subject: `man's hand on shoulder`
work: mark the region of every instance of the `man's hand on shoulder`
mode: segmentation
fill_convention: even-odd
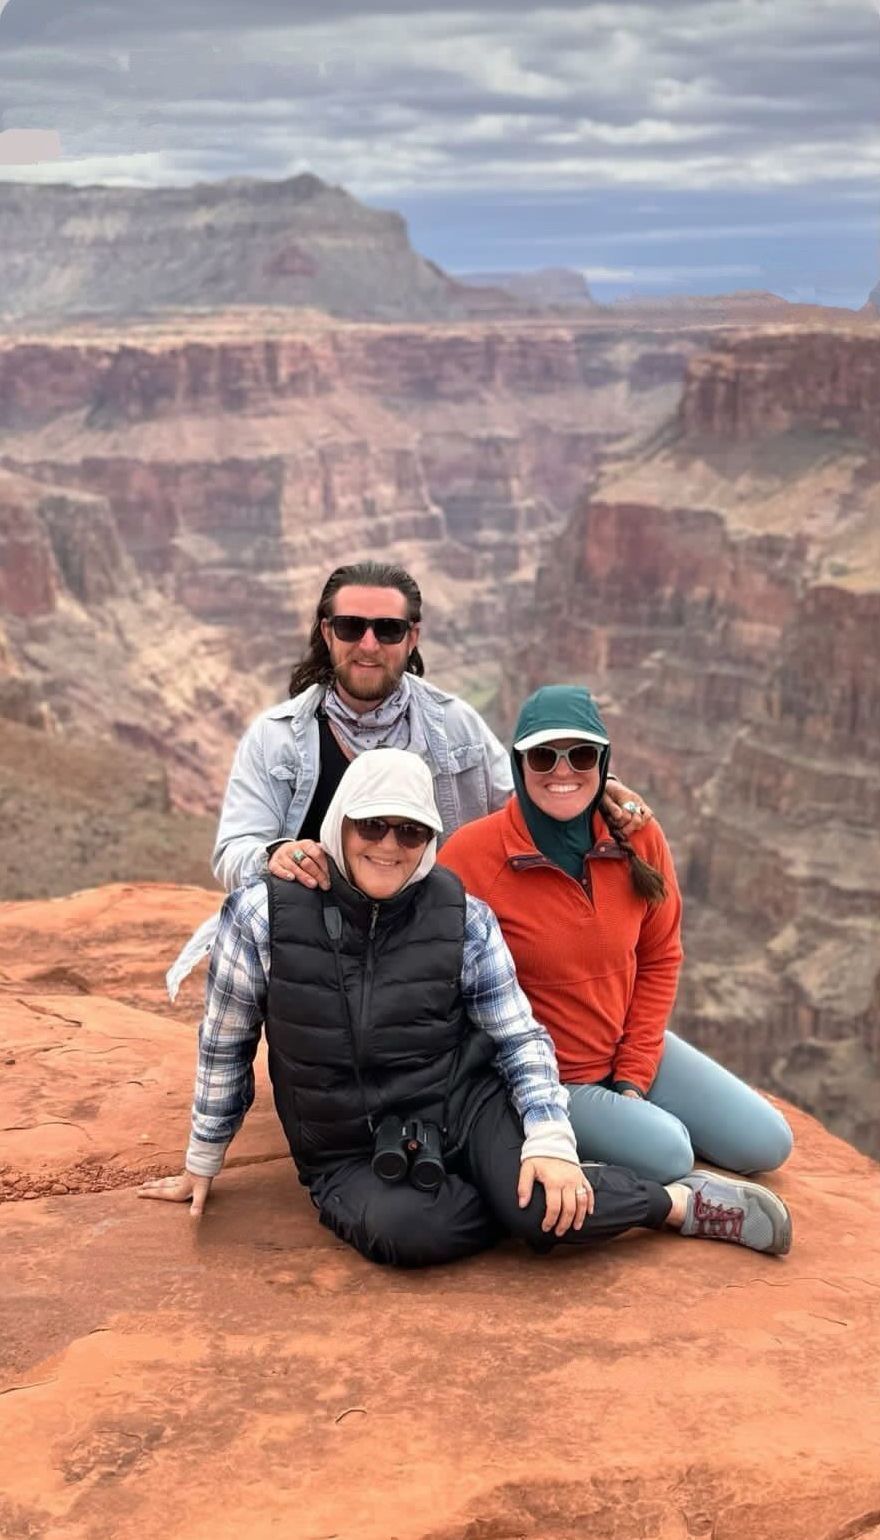
[[[299,882],[309,888],[319,887],[327,891],[330,886],[328,859],[321,845],[315,841],[305,840],[285,841],[275,847],[267,861],[267,871],[284,880]]]
[[[601,806],[602,813],[610,825],[627,838],[648,824],[654,817],[652,810],[637,793],[618,780],[611,780],[606,783],[606,787]]]

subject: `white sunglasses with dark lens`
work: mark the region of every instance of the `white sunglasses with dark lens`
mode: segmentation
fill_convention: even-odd
[[[544,774],[554,771],[560,759],[564,759],[571,771],[582,773],[594,769],[598,763],[600,750],[597,745],[590,743],[582,743],[563,749],[558,749],[550,745],[544,744],[531,747],[524,752],[527,766],[535,773]]]

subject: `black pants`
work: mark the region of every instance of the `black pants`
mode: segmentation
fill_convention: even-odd
[[[483,1106],[473,1123],[464,1148],[436,1192],[423,1192],[406,1183],[390,1184],[373,1174],[368,1158],[347,1161],[309,1182],[309,1190],[322,1222],[371,1261],[408,1267],[448,1262],[485,1250],[507,1235],[522,1239],[539,1250],[549,1250],[554,1244],[583,1245],[611,1238],[633,1227],[660,1228],[672,1205],[664,1188],[653,1181],[643,1181],[626,1169],[609,1165],[589,1167],[586,1174],[595,1194],[594,1212],[579,1230],[557,1237],[541,1229],[545,1208],[544,1188],[537,1182],[528,1207],[518,1207],[517,1191],[523,1135],[502,1088]]]

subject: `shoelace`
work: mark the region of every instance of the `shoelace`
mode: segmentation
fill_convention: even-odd
[[[737,1242],[741,1241],[745,1211],[742,1207],[730,1206],[704,1198],[700,1190],[695,1190],[693,1207],[696,1235],[718,1238]]]

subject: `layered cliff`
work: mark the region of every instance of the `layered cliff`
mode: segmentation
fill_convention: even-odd
[[[173,806],[197,812],[217,807],[236,738],[253,714],[285,691],[290,661],[299,654],[322,581],[338,562],[386,553],[405,561],[424,581],[427,603],[425,644],[433,676],[490,696],[506,629],[531,584],[541,543],[558,530],[608,446],[656,426],[671,409],[687,358],[705,338],[538,323],[387,327],[331,325],[323,318],[267,314],[256,338],[252,318],[236,313],[204,320],[9,338],[0,347],[0,715],[65,733],[99,735],[130,745],[165,764]]]
[[[515,307],[515,299],[467,289],[413,251],[401,216],[366,207],[344,191],[308,174],[277,182],[237,179],[181,188],[135,188],[51,186],[0,184],[0,315],[8,322],[39,316],[41,323],[82,314],[132,317],[167,309],[208,311],[233,304],[314,307],[344,316],[420,319]]]
[[[620,772],[654,798],[673,837],[688,896],[688,961],[677,1011],[679,1027],[734,1068],[787,1089],[786,1058],[790,1055],[793,1093],[839,1101],[831,1073],[804,1074],[798,1044],[851,1042],[850,1062],[867,1053],[880,1092],[880,886],[874,837],[880,806],[880,461],[871,411],[880,365],[880,335],[790,332],[723,343],[691,363],[677,416],[652,447],[617,463],[584,501],[538,577],[533,629],[507,673],[507,715],[525,688],[551,677],[586,679],[606,702]],[[880,1130],[855,1109],[847,1129],[877,1155]]]
[[[874,327],[859,332],[818,328],[810,331],[782,328],[767,335],[741,338],[729,352],[712,352],[691,365],[680,409],[680,421],[685,432],[730,441],[773,437],[793,429],[855,436],[875,445],[880,444],[880,418],[876,407],[880,394],[880,340]]]

